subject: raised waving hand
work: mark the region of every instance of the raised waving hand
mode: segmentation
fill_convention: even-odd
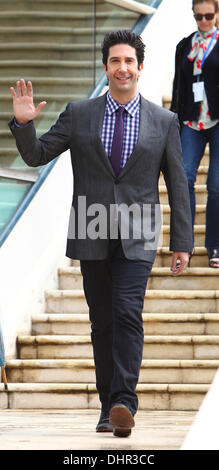
[[[33,101],[33,91],[32,84],[29,80],[26,87],[25,79],[20,79],[22,80],[17,81],[17,94],[13,87],[9,88],[13,98],[13,104],[14,116],[18,124],[23,125],[27,124],[30,121],[37,117],[40,113],[43,107],[47,104],[46,101],[40,102],[36,108]]]

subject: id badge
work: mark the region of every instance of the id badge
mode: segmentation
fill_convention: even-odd
[[[198,81],[200,82],[193,83],[194,101],[197,102],[203,101],[204,97],[204,82],[202,81]]]

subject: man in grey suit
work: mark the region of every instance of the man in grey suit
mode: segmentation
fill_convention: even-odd
[[[174,276],[181,274],[186,266],[192,249],[192,230],[188,190],[182,160],[178,121],[177,115],[144,99],[137,91],[137,83],[143,67],[145,47],[140,37],[127,30],[109,33],[103,41],[102,50],[104,68],[109,84],[109,91],[101,97],[80,102],[70,102],[55,124],[40,140],[36,138],[33,121],[47,102],[42,102],[35,108],[33,101],[33,92],[31,82],[26,85],[23,79],[17,82],[17,91],[11,88],[14,106],[14,118],[9,124],[23,159],[30,166],[44,165],[70,148],[74,180],[74,191],[69,226],[66,256],[80,260],[84,290],[89,309],[96,375],[96,384],[101,404],[101,415],[96,428],[97,432],[113,431],[115,436],[124,437],[130,435],[138,405],[138,399],[135,391],[140,371],[144,338],[142,320],[143,304],[147,282],[155,258],[160,227],[158,181],[161,170],[164,174],[171,208],[170,237],[170,249],[173,253],[171,270]]]

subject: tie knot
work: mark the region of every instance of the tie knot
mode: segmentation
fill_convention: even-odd
[[[125,109],[123,106],[119,106],[119,108],[117,108],[116,112],[120,115],[122,115],[124,113]]]

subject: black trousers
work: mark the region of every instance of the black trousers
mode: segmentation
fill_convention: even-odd
[[[85,296],[88,304],[91,324],[91,334],[96,372],[96,385],[103,410],[109,409],[112,405],[119,402],[127,405],[134,416],[138,407],[138,399],[135,391],[138,380],[142,357],[144,337],[142,318],[143,303],[147,283],[152,267],[152,262],[131,260],[125,258],[120,239],[110,241],[108,258],[103,260],[95,260],[81,261],[81,268]]]

